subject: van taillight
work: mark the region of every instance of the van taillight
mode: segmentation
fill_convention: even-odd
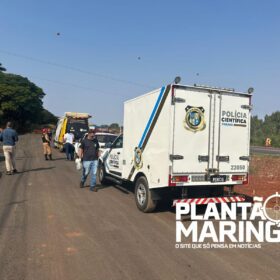
[[[237,175],[232,175],[231,179],[233,180],[231,181],[242,181],[242,184],[248,184],[248,174],[243,175],[239,174],[235,174]]]
[[[189,176],[183,175],[185,176],[173,176],[169,175],[169,186],[176,186],[176,183],[181,183],[188,182],[189,180]]]

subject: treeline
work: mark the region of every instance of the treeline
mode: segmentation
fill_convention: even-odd
[[[43,99],[45,94],[41,88],[37,86],[26,78],[19,75],[4,73],[7,70],[0,64],[0,127],[4,127],[7,121],[12,121],[16,129],[20,132],[29,132],[45,124],[56,124],[57,118],[47,110],[43,108]]]
[[[121,125],[120,127],[118,123],[113,123],[109,125],[104,124],[102,125],[96,126],[96,129],[101,132],[107,132],[111,133],[118,134],[122,133],[123,129],[123,128]]]
[[[280,111],[276,111],[278,112],[275,112],[270,115],[266,115],[263,120],[258,118],[257,116],[253,116],[251,119],[251,145],[260,146],[264,146],[266,138],[270,138],[272,142],[273,143],[271,143],[273,147],[280,147]]]
[[[47,110],[43,108],[43,99],[45,94],[41,88],[37,86],[26,78],[19,75],[5,73],[6,70],[0,62],[0,127],[4,127],[7,121],[12,121],[19,132],[29,132],[44,125],[55,124],[57,123],[57,117],[55,116]],[[260,119],[256,116],[253,116],[251,120],[251,144],[253,145],[264,146],[266,138],[271,138],[273,147],[280,147],[280,110],[269,115],[266,115],[264,119]],[[100,130],[118,133],[122,132],[123,129],[117,123],[113,123],[110,125],[100,125]]]
[[[265,146],[265,142],[267,138],[270,138],[271,140],[272,147],[280,147],[280,110],[269,115],[266,115],[264,119],[260,119],[256,116],[252,116],[251,121],[251,145],[256,146]],[[108,132],[119,134],[123,131],[123,127],[116,123],[112,123],[111,125],[101,125],[97,127],[99,131]]]

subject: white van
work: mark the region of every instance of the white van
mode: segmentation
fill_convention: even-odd
[[[248,184],[250,135],[251,99],[251,93],[236,92],[230,89],[213,88],[205,86],[188,86],[171,84],[124,103],[124,134],[117,139],[101,158],[99,175],[101,182],[110,179],[122,181],[129,181],[135,183],[135,199],[138,208],[145,212],[153,211],[156,206],[158,200],[163,199],[167,194],[172,194],[174,200],[173,204],[180,202],[203,204],[211,202],[225,202],[244,201],[243,197],[232,195],[234,185]],[[228,187],[230,196],[224,196],[224,187]]]

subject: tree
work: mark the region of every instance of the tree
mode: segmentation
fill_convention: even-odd
[[[9,74],[4,73],[0,70],[0,124],[3,126],[7,121],[11,121],[15,123],[15,128],[21,131],[28,131],[32,124],[40,123],[41,119],[41,115],[43,110],[43,102],[42,100],[45,95],[42,89],[37,86],[26,78],[19,75]]]
[[[58,117],[57,117],[47,110],[45,109],[43,109],[41,113],[41,117],[40,122],[42,124],[47,124],[45,125],[52,124],[56,124],[58,120]]]
[[[0,72],[5,72],[6,70],[7,69],[2,66],[2,63],[0,63]]]
[[[105,124],[103,124],[98,127],[102,128],[108,128],[109,126]]]
[[[272,146],[279,147],[280,147],[280,112],[279,111],[275,112],[270,115],[266,115],[263,120],[257,118],[259,117],[255,116],[254,115],[251,119],[251,144],[254,145],[258,145],[263,146],[266,138],[270,138],[272,141]]]
[[[108,127],[111,129],[115,130],[119,130],[119,124],[117,123],[113,123]]]
[[[259,117],[256,116],[252,116],[251,121],[251,144],[254,145],[258,146],[263,145],[264,138],[262,129],[263,127],[263,121],[257,118]]]

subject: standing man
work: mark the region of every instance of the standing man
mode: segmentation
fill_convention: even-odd
[[[74,158],[74,144],[73,146],[74,140],[74,134],[68,131],[67,132],[64,136],[63,138],[64,142],[64,146],[66,154],[67,161],[68,160],[73,160]]]
[[[88,175],[90,174],[91,178],[90,183],[90,191],[94,191],[95,192],[97,191],[96,186],[96,177],[98,164],[99,150],[99,145],[98,140],[94,137],[96,132],[92,129],[90,129],[87,136],[84,140],[82,140],[79,151],[79,157],[82,159],[83,163],[83,171],[80,184],[80,187],[83,188]]]
[[[52,153],[49,136],[47,132],[47,129],[43,129],[42,132],[42,136],[41,136],[43,144],[43,150],[45,158],[45,160],[52,160]]]
[[[18,137],[17,132],[13,129],[12,128],[12,123],[8,122],[5,129],[1,132],[0,137],[0,141],[4,142],[3,143],[3,150],[5,158],[6,170],[6,174],[8,175],[12,175],[13,173],[17,173],[15,162],[15,158],[16,148],[15,146],[17,141],[18,141]]]

